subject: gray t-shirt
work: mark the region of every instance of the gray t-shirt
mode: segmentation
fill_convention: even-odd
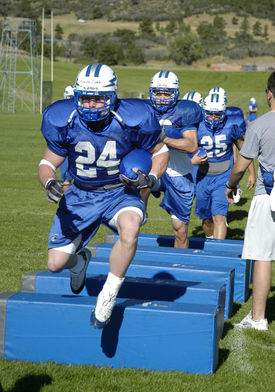
[[[275,170],[275,112],[268,112],[252,122],[247,129],[244,142],[240,152],[241,155],[247,158],[258,158],[259,163],[262,164],[263,168],[267,171]],[[254,195],[266,194],[265,188],[263,184],[263,178],[259,167],[258,171],[256,187]]]

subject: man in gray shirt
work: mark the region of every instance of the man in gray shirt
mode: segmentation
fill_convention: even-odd
[[[255,193],[250,206],[245,232],[242,258],[254,260],[252,304],[252,311],[239,323],[234,325],[243,328],[252,328],[260,330],[268,330],[268,323],[265,317],[266,303],[270,291],[272,275],[271,263],[275,258],[275,212],[271,211],[270,195],[274,182],[275,158],[275,71],[268,78],[266,91],[267,97],[267,102],[270,108],[269,112],[261,116],[253,122],[247,129],[245,139],[236,163],[234,164],[229,181],[227,183],[226,196],[229,203],[233,204],[233,194],[238,183],[244,174],[245,171],[253,159],[257,158],[259,162],[258,174]]]

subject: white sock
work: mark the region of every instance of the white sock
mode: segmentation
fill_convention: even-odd
[[[213,239],[214,238],[212,234],[211,236],[206,236],[207,239]]]
[[[104,285],[102,290],[106,289],[105,288],[112,294],[117,295],[121,286],[125,279],[125,277],[121,278],[120,278],[109,272],[107,279]]]

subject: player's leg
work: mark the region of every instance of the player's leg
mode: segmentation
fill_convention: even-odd
[[[48,243],[48,267],[51,272],[59,272],[65,268],[70,269],[71,287],[72,291],[77,294],[83,289],[85,282],[87,269],[91,255],[88,249],[83,248],[92,237],[94,236],[98,229],[101,221],[100,218],[101,211],[95,195],[91,192],[79,189],[73,184],[62,197],[49,234]],[[85,205],[83,202],[85,199]]]
[[[214,215],[213,218],[213,238],[218,239],[224,239],[226,238],[227,230],[226,220],[226,216],[222,215]]]
[[[271,265],[271,261],[258,261],[254,261],[253,273],[252,296],[252,311],[249,312],[248,315],[243,318],[240,323],[234,324],[234,327],[241,328],[251,328],[264,331],[268,331],[268,322],[265,316],[267,298],[270,291],[272,275]]]
[[[170,177],[166,172],[161,178],[165,185],[165,191],[163,199],[159,205],[171,215],[171,222],[175,237],[174,243],[174,247],[181,248],[188,248],[189,243],[188,238],[188,227],[193,203],[195,192],[195,187],[191,173],[181,176]]]
[[[214,226],[213,219],[211,218],[207,218],[202,220],[202,228],[204,232],[206,238],[214,238],[213,233],[214,235]]]
[[[253,272],[252,298],[252,316],[254,320],[257,320],[265,318],[266,302],[270,291],[271,283],[272,272],[271,267],[271,261],[254,261]]]
[[[211,196],[212,196],[211,214],[212,216],[214,226],[213,231],[213,238],[218,239],[225,239],[227,234],[227,223],[226,216],[227,218],[228,208],[229,204],[225,196],[226,182],[230,174],[229,169],[227,171],[218,175],[213,175],[213,187]]]
[[[131,209],[122,209],[120,213],[117,215],[116,224],[119,235],[117,242],[113,246],[109,259],[110,263],[110,271],[107,277],[107,279],[101,291],[98,296],[96,305],[91,317],[91,324],[96,328],[100,329],[106,326],[110,319],[116,300],[117,295],[124,280],[124,276],[135,254],[140,226],[143,218],[144,211],[137,208],[133,208]]]
[[[171,218],[172,226],[174,233],[175,236],[174,245],[175,248],[188,248],[189,244],[188,235],[188,228],[189,222],[184,222],[178,219],[176,216],[172,215]]]

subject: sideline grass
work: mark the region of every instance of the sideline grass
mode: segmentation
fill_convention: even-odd
[[[275,392],[274,369],[275,345],[275,289],[274,284],[268,302],[267,313],[270,323],[270,330],[267,334],[256,331],[246,331],[239,333],[232,329],[232,324],[240,320],[251,309],[251,298],[244,304],[234,304],[234,316],[225,323],[224,335],[220,343],[220,358],[218,370],[212,376],[194,375],[177,372],[152,372],[145,370],[98,368],[94,366],[71,366],[52,363],[33,364],[28,362],[0,360],[0,391],[11,392],[45,392],[151,392],[216,391]],[[24,113],[12,114],[0,113],[1,124],[0,213],[1,224],[0,229],[0,252],[1,260],[0,291],[19,291],[22,274],[36,270],[46,269],[47,247],[47,238],[56,206],[47,202],[45,194],[37,179],[37,167],[46,146],[40,132],[41,116]],[[228,218],[229,224],[228,238],[242,238],[248,209],[253,192],[245,191],[245,177],[240,185],[244,191],[241,204],[231,207]],[[149,204],[149,222],[143,227],[142,232],[153,232],[172,235],[170,220],[167,213],[158,207],[159,200],[151,198]],[[128,84],[123,75],[129,80],[142,79],[142,72],[118,69],[123,87]],[[192,213],[189,234],[198,236],[202,234],[200,222]],[[265,86],[266,74],[257,74],[254,79],[259,81],[252,87],[261,94]],[[206,86],[202,73],[193,73],[193,84]],[[229,74],[227,84],[237,89],[237,75]],[[92,241],[102,241],[107,231],[103,227]],[[239,90],[246,84],[249,80],[243,80]],[[212,82],[215,74],[207,73]],[[275,266],[273,262],[273,283],[275,276]],[[228,87],[229,95],[235,90]],[[144,80],[150,74],[145,72]],[[246,106],[246,99],[241,103]],[[214,83],[209,83],[210,88]]]

